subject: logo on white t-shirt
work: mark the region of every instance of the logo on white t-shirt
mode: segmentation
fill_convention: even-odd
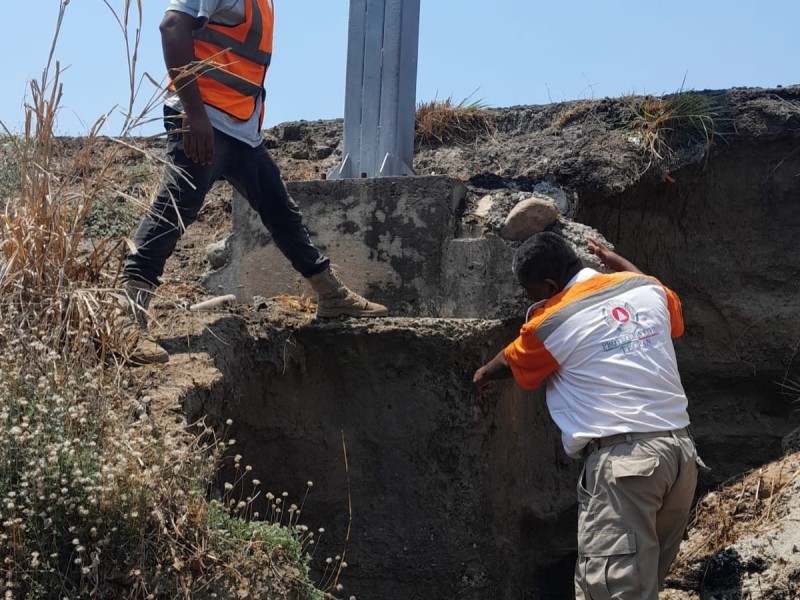
[[[638,326],[638,314],[634,307],[627,302],[623,303],[612,303],[608,304],[603,307],[603,316],[606,323],[614,330],[624,332],[635,330]]]
[[[604,320],[612,331],[612,337],[602,342],[602,352],[612,352],[626,354],[646,349],[652,346],[654,338],[661,333],[657,328],[644,326],[641,322],[640,315],[634,307],[628,303],[613,302],[605,305],[602,310]]]

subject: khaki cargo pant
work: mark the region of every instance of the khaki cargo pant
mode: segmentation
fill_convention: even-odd
[[[697,480],[697,454],[691,437],[665,434],[663,436],[614,444],[596,450],[587,457],[578,485],[579,506],[578,525],[578,558],[575,577],[576,599],[581,600],[657,600],[659,589],[676,555],[686,527]]]

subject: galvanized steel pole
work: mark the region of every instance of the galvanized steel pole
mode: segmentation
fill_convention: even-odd
[[[328,176],[333,179],[406,175],[413,175],[414,129],[420,10],[420,0],[351,0],[350,11],[344,127],[344,155],[342,163]]]

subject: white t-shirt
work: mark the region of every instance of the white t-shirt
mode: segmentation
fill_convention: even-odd
[[[582,269],[563,291],[549,300],[532,308],[518,338],[505,349],[505,356],[519,385],[527,389],[536,389],[546,379],[547,405],[552,418],[561,431],[564,448],[568,455],[576,457],[590,440],[620,433],[670,431],[688,426],[687,400],[680,380],[672,339],[681,335],[684,327],[680,302],[677,295],[654,278],[631,273],[600,274],[591,269]]]
[[[202,27],[211,22],[226,25],[236,25],[242,23],[245,18],[245,0],[170,0],[166,11],[178,11],[203,20]],[[257,147],[264,141],[260,129],[260,116],[262,108],[262,99],[258,97],[254,114],[246,121],[239,120],[216,108],[206,105],[207,113],[212,127],[253,147]],[[182,112],[182,106],[179,98],[176,93],[168,91],[165,96],[165,105]]]

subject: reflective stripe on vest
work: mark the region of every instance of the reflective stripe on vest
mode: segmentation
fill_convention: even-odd
[[[263,93],[263,83],[271,60],[274,18],[271,0],[245,0],[245,21],[239,25],[231,26],[210,23],[204,28],[193,33],[195,58],[202,63],[197,70],[197,82],[204,102],[241,120],[248,120],[255,113],[256,101]]]

